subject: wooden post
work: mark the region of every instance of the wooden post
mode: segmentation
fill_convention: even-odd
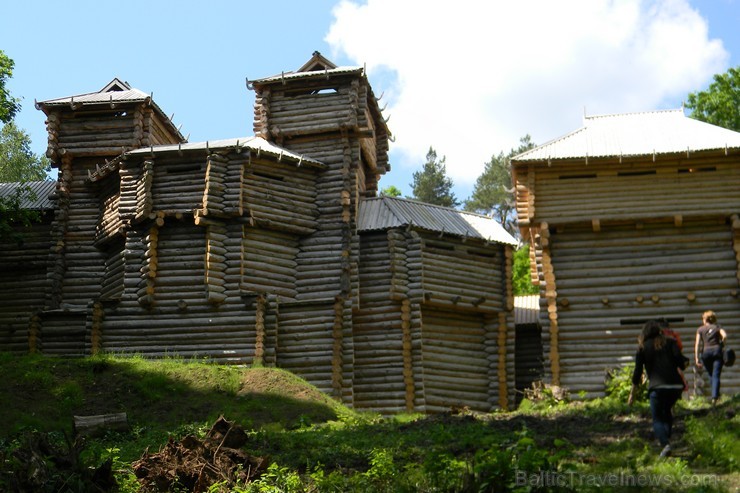
[[[498,345],[498,379],[499,387],[498,391],[499,399],[499,406],[504,410],[508,410],[508,399],[507,376],[506,366],[507,360],[507,349],[506,345],[507,341],[507,318],[505,312],[500,312],[498,316],[498,337],[497,341]]]
[[[266,299],[264,293],[257,296],[256,304],[255,327],[256,336],[255,341],[255,348],[254,363],[259,366],[263,364],[264,358],[265,325]]]
[[[547,241],[548,246],[542,248],[542,258],[543,272],[545,283],[545,295],[550,325],[550,362],[552,378],[552,385],[560,386],[560,363],[558,334],[559,336],[556,281],[550,253],[549,241]],[[547,225],[543,222],[540,233],[543,238],[549,240],[549,230]]]
[[[104,315],[104,310],[101,302],[94,302],[92,309],[92,318],[91,341],[91,354],[94,355],[98,354],[102,348],[102,326]]]
[[[148,234],[143,239],[145,250],[142,260],[141,277],[142,275],[142,287],[137,291],[138,303],[142,306],[147,307],[151,306],[154,302],[155,280],[157,276],[158,258],[158,246],[159,226],[153,224],[150,228]]]
[[[224,243],[227,233],[226,225],[215,222],[208,222],[206,233],[205,281],[206,289],[206,295],[208,302],[215,304],[220,304],[227,298],[225,284],[226,260]]]
[[[403,372],[405,391],[405,398],[406,410],[410,412],[414,411],[415,382],[414,382],[412,350],[411,323],[411,304],[409,299],[403,299],[401,303],[402,350],[403,356]]]
[[[41,326],[41,319],[40,314],[37,312],[31,316],[29,323],[28,341],[29,343],[29,353],[33,354],[38,352],[38,337],[40,332]]]
[[[343,300],[340,296],[336,296],[334,303],[334,319],[332,335],[333,339],[332,364],[332,393],[337,398],[341,398],[342,386],[343,382],[342,375],[342,360],[343,356],[342,352],[343,334],[343,313],[344,305]]]

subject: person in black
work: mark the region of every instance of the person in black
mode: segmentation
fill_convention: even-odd
[[[702,317],[703,325],[697,329],[694,354],[696,367],[700,369],[705,367],[710,377],[712,405],[716,404],[720,393],[720,381],[723,364],[722,348],[727,336],[725,331],[717,322],[716,313],[710,310],[703,313]]]
[[[654,432],[662,448],[661,457],[670,454],[671,449],[670,442],[673,420],[672,408],[680,397],[684,386],[679,370],[685,369],[688,359],[683,356],[674,339],[665,337],[658,322],[652,320],[646,322],[638,339],[638,348],[635,359],[635,367],[632,378],[632,387],[628,400],[628,406],[633,403],[636,390],[642,381],[643,369],[647,374],[649,383],[648,392]]]

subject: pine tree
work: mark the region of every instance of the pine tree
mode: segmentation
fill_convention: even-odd
[[[431,146],[426,156],[426,161],[422,170],[413,173],[413,182],[411,185],[414,199],[428,203],[448,207],[455,207],[460,204],[452,191],[453,186],[453,182],[446,174],[445,156],[438,160],[436,152]]]
[[[465,201],[464,207],[466,211],[478,213],[491,216],[500,223],[514,236],[518,236],[516,224],[516,211],[511,172],[511,158],[536,146],[528,134],[520,139],[520,145],[517,149],[513,149],[506,155],[502,152],[492,156],[490,161],[486,163],[483,173],[477,179],[471,197]]]

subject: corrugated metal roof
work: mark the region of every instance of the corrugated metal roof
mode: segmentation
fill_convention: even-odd
[[[740,148],[740,133],[686,117],[682,109],[660,111],[584,117],[584,127],[512,158],[515,162],[582,158],[646,156],[658,154],[669,154],[733,148]]]
[[[125,103],[146,102],[150,103],[170,126],[174,133],[183,141],[185,140],[179,130],[170,119],[152,99],[152,94],[148,94],[138,89],[130,87],[129,83],[123,82],[119,78],[115,78],[99,91],[95,92],[41,101],[36,103],[36,109],[42,109],[45,107],[54,107],[67,105],[77,107],[77,105],[118,104]]]
[[[253,136],[251,137],[245,137],[201,142],[163,145],[142,148],[127,152],[128,155],[143,155],[171,152],[176,152],[194,150],[198,150],[234,148],[247,148],[276,157],[279,159],[288,159],[294,162],[315,167],[324,168],[326,165],[316,160],[290,151],[275,145],[261,137]]]
[[[361,74],[364,72],[363,67],[347,66],[343,66],[330,69],[314,71],[298,72],[291,71],[268,77],[256,79],[248,82],[251,84],[267,84],[297,79],[307,78],[330,77],[334,75]]]
[[[0,183],[0,197],[4,198],[13,196],[20,187],[28,187],[28,191],[23,193],[21,197],[21,208],[25,209],[40,210],[48,210],[56,208],[56,203],[50,199],[50,195],[56,192],[57,181],[34,181],[23,183]]]
[[[388,229],[398,227],[410,226],[420,229],[463,237],[476,238],[505,244],[516,245],[517,241],[497,222],[489,217],[411,200],[388,197],[377,197],[360,201],[357,227],[359,231],[367,231]]]
[[[514,320],[516,325],[531,324],[539,324],[540,300],[539,295],[514,296]]]
[[[117,78],[115,78],[99,91],[95,92],[43,101],[36,104],[51,106],[77,104],[130,102],[141,102],[151,98],[151,95],[130,86],[128,83],[124,82]]]

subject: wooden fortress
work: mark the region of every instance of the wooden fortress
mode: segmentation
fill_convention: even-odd
[[[465,406],[483,412],[512,403],[514,383],[511,254],[516,241],[491,219],[408,200],[378,197],[378,180],[387,172],[389,131],[362,67],[338,67],[317,53],[299,70],[247,83],[255,91],[254,136],[188,144],[150,96],[116,79],[98,92],[44,101],[36,105],[47,115],[48,155],[59,171],[52,219],[21,247],[6,243],[0,255],[0,350],[78,356],[100,352],[137,353],[150,357],[177,355],[237,364],[278,366],[293,371],[351,406],[390,412],[410,410],[431,412]]]
[[[740,318],[740,134],[685,117],[682,109],[641,113],[586,117],[583,128],[513,158],[518,218],[523,237],[530,242],[533,280],[541,286],[543,338],[546,373],[553,383],[594,396],[603,394],[605,370],[633,362],[637,336],[645,320],[664,316],[681,335],[685,355],[693,358],[695,333],[705,310],[714,310],[729,333],[730,344],[737,340]],[[740,392],[740,373],[734,368],[724,369],[722,383],[724,393]],[[688,371],[692,392],[707,378]]]

